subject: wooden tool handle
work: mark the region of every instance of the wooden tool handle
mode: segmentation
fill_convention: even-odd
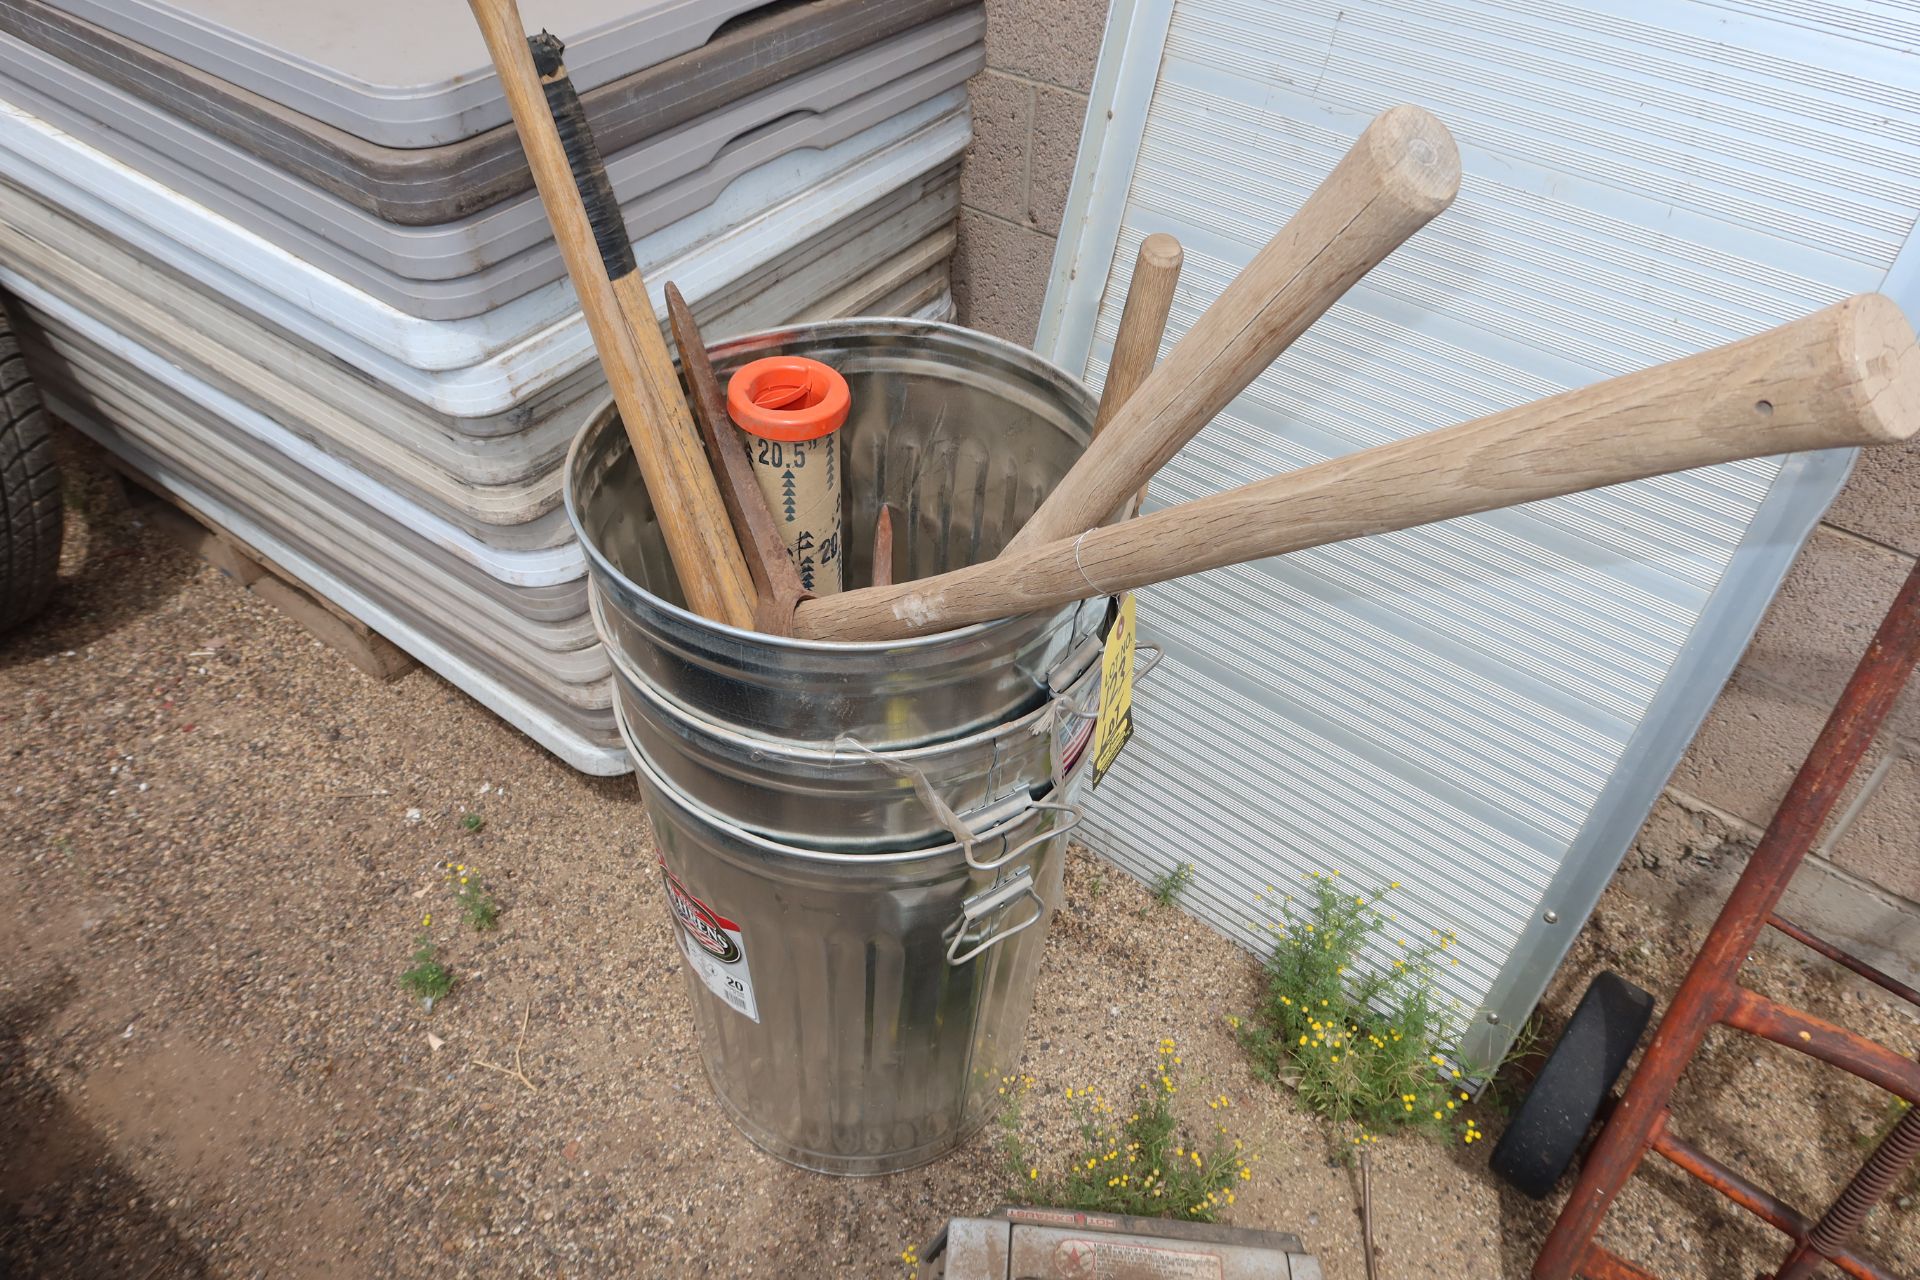
[[[603,265],[593,229],[552,116],[516,5],[510,0],[469,0],[507,99],[537,187],[611,387],[689,606],[705,617],[739,627],[751,627],[755,598],[746,566],[678,387],[657,321],[648,305],[646,323],[629,324]],[[622,275],[620,285],[644,297],[644,283],[637,268]]]
[[[1155,367],[1184,257],[1179,241],[1167,233],[1152,233],[1141,241],[1120,317],[1092,432],[1096,439],[1123,406],[1131,398]]]
[[[741,433],[733,424],[694,315],[675,285],[669,281],[665,288],[669,321],[678,349],[694,416],[734,528],[740,539],[760,599],[755,614],[755,629],[778,635],[790,635],[792,610],[807,594],[752,468]]]
[[[1018,552],[1086,529],[1106,518],[1370,269],[1453,202],[1461,180],[1458,152],[1445,126],[1421,108],[1399,105],[1376,117],[1309,200],[1221,294],[1141,386],[1010,543],[1007,551]]]
[[[581,101],[563,62],[564,43],[549,32],[543,31],[528,40],[529,51],[553,122],[609,281],[616,281],[638,270],[622,212]]]
[[[1140,245],[1121,314],[1092,431],[1096,439],[1152,371],[1157,361],[1184,256],[1178,240],[1165,232],[1147,235]],[[1136,507],[1144,507],[1149,487],[1143,483],[1137,493]]]
[[[624,216],[581,101],[563,61],[564,43],[547,31],[528,38],[528,48],[618,310],[639,358],[642,379],[660,390],[671,412],[679,407],[675,372],[663,341],[658,341],[658,322],[625,225]],[[784,604],[770,609],[777,589],[789,584],[782,578],[770,579],[730,487],[731,476],[724,471],[727,452],[716,443],[734,434],[723,412],[719,421],[727,427],[724,437],[711,432],[696,403],[694,408],[706,456],[755,591],[752,627],[784,635],[791,620],[791,609],[802,596],[796,575],[790,575],[795,590],[784,597]],[[686,323],[698,343],[698,329],[681,298]],[[713,377],[701,342],[698,357],[709,381]],[[699,394],[693,370],[688,367],[688,381],[696,400]],[[671,320],[677,336],[681,322],[676,316]]]
[[[563,62],[564,44],[545,30],[528,39],[529,50],[620,315],[634,341],[644,379],[663,390],[671,410],[679,406],[674,367],[663,341],[658,341],[658,321],[626,229],[625,220],[582,103]],[[697,325],[681,294],[669,283],[669,321],[680,347],[694,416],[708,462],[755,591],[753,629],[787,635],[793,607],[806,596],[748,466],[737,435],[726,414]],[[717,417],[703,411],[702,395],[711,385],[719,411]],[[744,505],[733,487],[742,478],[753,492]],[[755,534],[773,531],[772,560]],[[764,529],[755,528],[755,516],[765,516]],[[691,360],[687,354],[690,345],[698,354]],[[737,475],[727,464],[740,462]]]
[[[797,635],[857,641],[905,637],[1135,588],[1215,567],[1696,467],[1797,451],[1894,443],[1911,437],[1920,423],[1920,349],[1900,308],[1880,294],[1858,296],[1777,329],[1675,362],[1551,397],[1459,425],[1334,459],[1193,502],[892,589],[867,589],[807,603],[797,614]]]

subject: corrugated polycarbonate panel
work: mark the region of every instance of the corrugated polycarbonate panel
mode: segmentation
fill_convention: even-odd
[[[1042,327],[1041,349],[1100,382],[1140,237],[1168,230],[1187,250],[1168,341],[1179,335],[1307,196],[1373,115],[1401,101],[1432,109],[1460,140],[1465,175],[1458,203],[1353,291],[1158,475],[1150,506],[1165,506],[1675,358],[1781,323],[1856,292],[1886,287],[1912,311],[1912,257],[1901,259],[1920,204],[1920,98],[1905,39],[1914,23],[1882,8],[1757,3],[1617,4],[1356,0],[1121,0],[1108,36],[1068,218]],[[1406,937],[1458,931],[1447,991],[1481,1028],[1469,1047],[1489,1052],[1530,1008],[1731,668],[1785,568],[1844,477],[1850,458],[1837,452],[1724,466],[1343,544],[1184,580],[1142,593],[1141,629],[1169,658],[1139,693],[1135,744],[1096,795],[1089,824],[1095,846],[1145,876],[1190,859],[1201,869],[1188,905],[1250,946],[1261,946],[1275,910],[1257,898],[1333,868],[1359,888],[1397,881]]]

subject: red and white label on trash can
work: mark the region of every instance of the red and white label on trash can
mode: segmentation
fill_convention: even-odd
[[[741,926],[719,914],[686,890],[662,862],[661,866],[669,905],[678,927],[677,932],[689,967],[717,997],[758,1024],[759,1019]]]

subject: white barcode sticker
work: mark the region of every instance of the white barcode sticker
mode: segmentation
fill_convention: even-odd
[[[754,1022],[760,1022],[741,926],[715,911],[693,895],[661,863],[670,908],[675,919],[683,953],[690,968],[717,997]]]

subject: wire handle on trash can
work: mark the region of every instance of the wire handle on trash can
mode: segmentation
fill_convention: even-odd
[[[999,857],[990,861],[982,861],[975,857],[974,850],[979,838],[961,840],[961,847],[968,866],[978,871],[993,871],[1011,863],[1041,844],[1076,828],[1083,820],[1084,814],[1078,806],[1049,801],[1032,801],[1022,809],[1021,816],[1041,810],[1050,810],[1067,815],[1065,819],[1023,840]]]
[[[1135,670],[1133,681],[1136,688],[1161,664],[1165,657],[1165,649],[1159,645],[1142,643],[1135,646],[1136,654],[1151,653],[1146,663]],[[1079,721],[1094,720],[1098,717],[1097,704],[1094,710],[1084,709],[1063,694],[1058,699],[1068,719]]]
[[[919,768],[874,751],[850,736],[843,735],[835,740],[835,749],[846,748],[869,759],[893,775],[907,780],[928,811],[961,845],[967,864],[975,870],[994,870],[1014,860],[1043,841],[1078,826],[1083,816],[1077,806],[1033,800],[1022,791],[1015,791],[981,809],[969,811],[975,821],[987,820],[985,831],[976,830],[966,817],[951,809]],[[1022,819],[1032,810],[1049,809],[1069,814],[1069,819],[1018,844],[1011,851],[988,863],[975,859],[973,847]]]
[[[1035,924],[1045,915],[1045,905],[1034,886],[1030,868],[1022,868],[1014,876],[964,901],[959,924],[945,956],[950,966],[958,967]],[[1034,910],[1027,918],[1011,928],[995,932],[962,954],[955,954],[969,930],[985,918],[1008,909],[1023,898],[1031,898]]]

